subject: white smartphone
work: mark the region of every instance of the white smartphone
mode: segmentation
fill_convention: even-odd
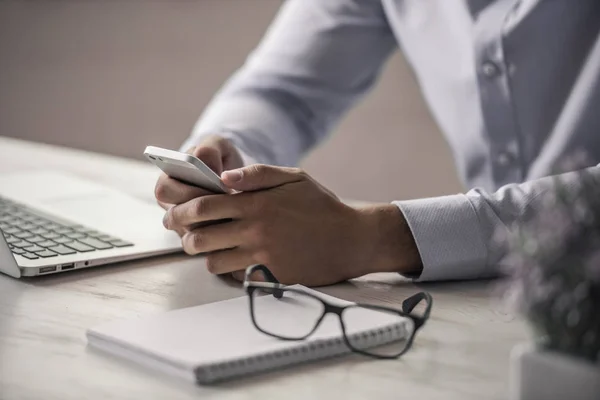
[[[170,177],[186,183],[192,185],[199,187],[218,194],[224,194],[230,192],[223,183],[218,175],[199,159],[193,155],[176,151],[153,146],[147,146],[144,153],[148,160],[157,166]]]

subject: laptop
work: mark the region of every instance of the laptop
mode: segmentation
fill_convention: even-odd
[[[155,202],[138,199],[93,181],[62,172],[41,170],[15,173],[0,174],[0,258],[0,272],[17,278],[53,274],[181,251],[181,243],[177,234],[164,228],[162,222],[164,211]]]

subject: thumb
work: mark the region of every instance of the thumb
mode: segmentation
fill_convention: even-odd
[[[231,170],[224,172],[221,176],[224,183],[229,187],[238,191],[253,191],[272,188],[289,183],[298,182],[306,179],[307,175],[299,169],[295,168],[278,167],[258,164],[255,164],[247,167]]]

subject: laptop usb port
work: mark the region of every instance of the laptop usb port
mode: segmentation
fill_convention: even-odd
[[[49,267],[43,267],[39,268],[39,273],[44,273],[53,272],[57,270],[57,267],[55,266],[51,266]]]
[[[64,264],[61,266],[61,270],[67,270],[74,269],[75,267],[74,263],[70,263],[68,264]]]

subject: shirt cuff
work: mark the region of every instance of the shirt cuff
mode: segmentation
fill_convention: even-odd
[[[454,195],[414,200],[393,202],[402,212],[414,237],[423,265],[423,269],[419,277],[413,277],[418,281],[476,279],[488,275],[486,263],[487,255],[487,249],[481,231],[477,214],[472,204],[465,194]]]

